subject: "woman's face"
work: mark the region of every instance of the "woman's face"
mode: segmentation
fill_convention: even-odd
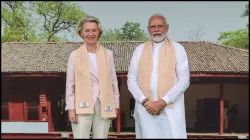
[[[98,40],[99,36],[99,31],[98,26],[96,22],[86,22],[83,26],[83,28],[82,33],[81,33],[85,43],[88,44],[96,44]]]

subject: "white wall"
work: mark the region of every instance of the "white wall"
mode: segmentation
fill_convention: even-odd
[[[48,122],[1,122],[1,133],[48,133]]]

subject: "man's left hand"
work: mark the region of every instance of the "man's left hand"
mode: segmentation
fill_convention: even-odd
[[[165,108],[166,104],[166,103],[163,99],[159,99],[161,100],[155,101],[153,103],[154,108],[158,109],[156,110],[155,110],[154,114],[157,115],[159,115],[164,108]]]

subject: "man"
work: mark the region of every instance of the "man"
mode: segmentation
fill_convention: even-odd
[[[184,95],[184,91],[189,87],[190,79],[188,61],[185,49],[182,45],[173,41],[170,41],[166,35],[168,31],[169,27],[164,16],[160,14],[154,14],[149,18],[148,25],[148,31],[150,35],[150,40],[137,46],[132,56],[128,74],[128,88],[132,94],[136,101],[134,114],[136,131],[136,138],[187,138],[185,118]]]

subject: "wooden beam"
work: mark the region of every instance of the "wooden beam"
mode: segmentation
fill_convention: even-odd
[[[67,75],[63,74],[57,74],[59,73],[55,74],[11,74],[1,75],[4,77],[64,77]]]
[[[117,74],[117,77],[127,77],[127,74]]]
[[[222,92],[224,92],[223,88],[223,84],[221,82],[219,85],[220,102],[220,135],[223,135],[224,131],[224,93]]]
[[[225,77],[231,78],[244,77],[248,78],[250,76],[247,74],[243,74],[245,75],[239,74],[190,74],[190,77],[223,77],[227,78]],[[127,74],[117,74],[117,77],[127,77]]]
[[[249,77],[249,75],[247,74],[242,75],[244,74],[190,74],[190,77],[233,77],[231,78],[236,77]]]
[[[66,73],[62,73],[46,74],[28,74],[25,73],[21,74],[2,74],[3,77],[66,77]],[[190,74],[190,77],[249,77],[249,74]],[[127,77],[127,74],[117,74],[117,77]]]

